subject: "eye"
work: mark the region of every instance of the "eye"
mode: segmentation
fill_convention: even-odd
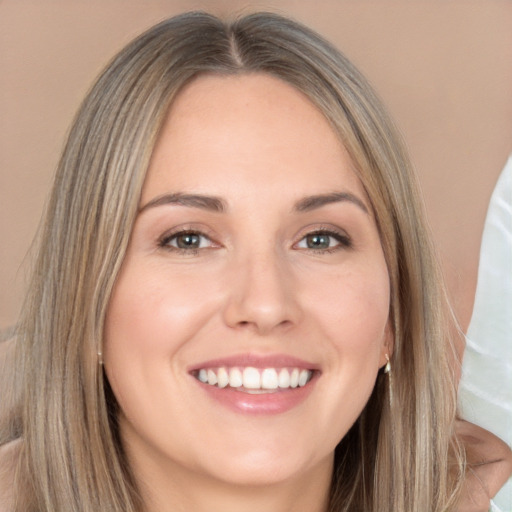
[[[338,249],[351,247],[351,243],[350,238],[346,235],[341,233],[322,230],[309,233],[300,240],[296,246],[301,249],[305,249],[317,251],[332,251]]]
[[[214,244],[210,238],[206,235],[197,231],[186,230],[164,236],[159,242],[158,245],[163,248],[187,252],[193,252],[202,249],[212,247]]]

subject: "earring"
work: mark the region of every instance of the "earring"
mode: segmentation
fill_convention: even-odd
[[[390,409],[392,409],[393,403],[393,380],[390,360],[388,354],[385,354],[385,355],[387,362],[384,368],[384,373],[388,374],[389,397],[389,403]]]
[[[390,373],[391,371],[391,365],[390,360],[388,354],[385,354],[385,355],[387,362],[384,369],[384,373]]]
[[[101,367],[103,364],[102,352],[100,351],[97,352],[98,359],[98,363]]]

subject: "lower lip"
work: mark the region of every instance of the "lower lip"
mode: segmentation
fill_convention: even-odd
[[[206,384],[196,380],[197,384],[201,387],[210,398],[219,402],[223,405],[239,413],[252,414],[279,414],[290,410],[304,402],[312,391],[317,379],[315,374],[312,379],[303,387],[280,389],[267,393],[253,394],[237,390],[229,387],[223,388]]]

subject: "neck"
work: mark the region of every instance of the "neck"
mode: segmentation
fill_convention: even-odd
[[[210,512],[215,509],[225,512],[261,512],[262,510],[270,512],[326,512],[328,507],[333,461],[331,459],[312,470],[284,481],[257,485],[235,484],[184,470],[165,472],[144,471],[144,478],[137,478],[145,505],[144,512]]]

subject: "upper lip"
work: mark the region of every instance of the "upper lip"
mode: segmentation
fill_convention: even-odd
[[[243,353],[220,358],[207,360],[193,365],[189,368],[190,373],[200,369],[224,367],[243,367],[266,368],[283,368],[287,367],[311,370],[320,370],[319,365],[294,356],[283,354],[265,354]]]

